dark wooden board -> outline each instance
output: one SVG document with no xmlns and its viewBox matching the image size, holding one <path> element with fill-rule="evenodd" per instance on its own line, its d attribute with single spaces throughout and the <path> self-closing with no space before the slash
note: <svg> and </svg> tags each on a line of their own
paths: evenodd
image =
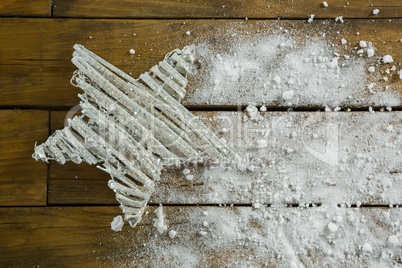
<svg viewBox="0 0 402 268">
<path fill-rule="evenodd" d="M 391 0 L 385 1 L 381 0 L 331 1 L 327 1 L 329 6 L 325 8 L 322 0 L 295 0 L 277 1 L 273 0 L 267 1 L 249 0 L 251 1 L 233 0 L 228 1 L 198 0 L 181 1 L 173 0 L 155 0 L 151 1 L 131 0 L 114 0 L 110 1 L 96 0 L 54 0 L 54 15 L 57 17 L 77 17 L 84 18 L 88 17 L 103 18 L 260 18 L 293 18 L 304 19 L 309 15 L 314 13 L 317 18 L 334 18 L 340 16 L 347 18 L 396 18 L 402 16 L 402 6 L 400 1 L 396 0 Z M 381 11 L 378 15 L 374 15 L 372 11 L 377 8 Z"/>
<path fill-rule="evenodd" d="M 0 149 L 1 153 L 0 158 L 0 206 L 29 206 L 46 205 L 47 191 L 47 175 L 48 167 L 46 163 L 38 162 L 31 158 L 35 142 L 39 143 L 44 142 L 47 138 L 49 130 L 49 113 L 46 111 L 24 110 L 0 110 Z"/>
<path fill-rule="evenodd" d="M 4 0 L 0 2 L 0 17 L 3 16 L 34 17 L 51 17 L 51 0 Z"/>
<path fill-rule="evenodd" d="M 313 36 L 327 32 L 327 38 L 339 46 L 341 37 L 347 39 L 353 46 L 357 46 L 360 40 L 371 41 L 376 48 L 376 56 L 392 54 L 396 65 L 402 62 L 400 35 L 402 20 L 349 20 L 342 24 L 331 21 L 319 21 L 309 24 L 305 21 L 217 20 L 144 20 L 52 19 L 13 19 L 1 18 L 0 23 L 0 106 L 15 107 L 70 108 L 77 104 L 79 89 L 70 85 L 70 79 L 76 67 L 70 62 L 74 43 L 80 43 L 123 70 L 136 77 L 163 59 L 166 53 L 176 48 L 180 48 L 188 44 L 203 42 L 209 42 L 218 47 L 224 47 L 233 40 L 230 33 L 234 32 L 253 35 L 259 33 L 269 33 L 282 27 L 289 29 L 301 40 L 307 35 Z M 363 90 L 360 100 L 354 98 L 342 104 L 348 107 L 368 107 L 370 103 L 364 103 L 364 94 L 369 94 L 367 90 Z M 203 107 L 207 104 L 196 104 L 189 99 L 184 99 L 183 103 L 188 106 Z M 197 86 L 190 81 L 188 88 L 188 97 L 197 90 Z M 393 79 L 393 88 L 402 89 L 396 85 L 402 84 L 401 80 Z M 248 105 L 249 102 L 229 103 L 227 106 Z M 135 56 L 128 53 L 132 47 L 136 50 Z M 270 107 L 278 107 L 276 103 L 264 103 Z M 301 103 L 294 103 L 295 107 L 308 105 Z M 387 85 L 384 81 L 377 81 L 378 85 Z M 313 107 L 323 107 L 318 103 L 309 106 Z M 208 104 L 212 106 L 217 105 L 212 101 Z M 191 31 L 191 35 L 186 35 L 186 31 Z M 261 101 L 257 97 L 256 104 Z"/>
</svg>

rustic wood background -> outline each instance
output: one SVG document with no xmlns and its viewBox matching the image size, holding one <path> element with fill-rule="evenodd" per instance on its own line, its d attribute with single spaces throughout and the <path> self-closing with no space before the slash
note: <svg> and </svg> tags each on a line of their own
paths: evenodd
<svg viewBox="0 0 402 268">
<path fill-rule="evenodd" d="M 31 157 L 35 142 L 44 142 L 53 131 L 62 127 L 67 111 L 79 101 L 77 95 L 80 90 L 71 86 L 69 81 L 75 66 L 70 62 L 73 44 L 80 43 L 115 65 L 136 77 L 161 60 L 166 53 L 175 48 L 190 44 L 198 39 L 215 40 L 228 27 L 258 29 L 264 27 L 288 26 L 298 30 L 301 39 L 304 32 L 313 32 L 318 29 L 325 30 L 331 35 L 340 30 L 348 41 L 357 44 L 359 40 L 370 39 L 380 53 L 387 51 L 400 66 L 402 59 L 401 31 L 402 27 L 402 2 L 398 0 L 365 0 L 339 1 L 332 3 L 330 8 L 322 8 L 322 0 L 267 1 L 215 0 L 190 0 L 186 1 L 168 0 L 9 0 L 0 2 L 0 226 L 0 266 L 7 267 L 101 266 L 106 267 L 113 265 L 105 255 L 116 247 L 140 247 L 144 243 L 154 243 L 153 237 L 142 236 L 136 237 L 137 232 L 154 228 L 147 216 L 137 229 L 114 234 L 110 229 L 110 221 L 119 211 L 113 192 L 107 188 L 107 175 L 91 166 L 68 164 L 62 166 L 55 163 L 48 164 L 34 161 Z M 212 204 L 202 198 L 205 188 L 202 181 L 185 182 L 176 171 L 167 171 L 169 179 L 155 194 L 151 203 L 151 211 L 158 203 L 167 204 L 166 215 L 178 224 L 185 224 L 185 219 L 173 219 L 173 212 L 179 210 L 196 210 L 198 205 L 237 204 L 236 208 L 221 206 L 221 210 L 251 209 L 251 200 L 239 200 L 233 195 Z M 342 200 L 354 204 L 360 202 L 364 204 L 358 211 L 369 220 L 376 221 L 376 213 L 381 210 L 400 210 L 389 205 L 402 204 L 402 195 L 397 201 L 385 198 L 372 200 L 356 193 L 353 200 Z M 214 125 L 207 119 L 246 103 L 228 103 L 224 106 L 213 104 L 195 104 L 185 98 L 184 104 L 194 110 L 204 110 L 198 114 L 214 130 Z M 326 197 L 321 195 L 319 187 L 313 184 L 303 190 L 310 196 L 305 203 L 319 203 Z M 378 114 L 378 122 L 390 122 L 396 118 L 401 122 L 401 107 L 395 107 L 393 112 L 383 116 Z M 313 113 L 311 108 L 320 107 L 319 102 L 311 107 L 299 102 L 300 110 L 308 116 Z M 209 252 L 209 263 L 220 263 L 224 255 Z M 349 186 L 339 177 L 336 191 L 342 194 Z M 349 107 L 367 110 L 370 103 L 355 103 L 351 100 Z M 345 114 L 345 122 L 355 123 L 354 117 L 360 116 L 358 111 Z M 275 112 L 267 112 L 267 116 L 274 116 L 284 110 L 274 104 L 267 104 Z M 126 60 L 131 47 L 136 47 L 135 63 Z M 329 20 L 342 15 L 345 20 L 344 24 L 328 24 Z M 192 195 L 194 202 L 182 204 L 180 196 Z M 308 14 L 315 14 L 315 19 L 320 20 L 308 26 L 306 21 Z M 402 192 L 402 181 L 394 186 L 396 191 Z M 379 7 L 380 13 L 375 17 L 371 11 Z M 400 84 L 398 90 L 402 93 L 402 82 L 393 81 Z M 125 241 L 126 236 L 135 237 L 129 242 Z M 134 38 L 126 33 L 137 33 Z M 186 31 L 191 31 L 191 36 L 185 35 Z M 190 93 L 196 89 L 189 87 Z M 373 228 L 383 228 L 374 224 Z M 177 198 L 171 197 L 174 192 Z"/>
</svg>

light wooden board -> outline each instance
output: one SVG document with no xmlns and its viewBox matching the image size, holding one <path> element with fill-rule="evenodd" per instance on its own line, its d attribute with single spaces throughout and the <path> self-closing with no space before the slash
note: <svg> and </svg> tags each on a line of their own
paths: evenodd
<svg viewBox="0 0 402 268">
<path fill-rule="evenodd" d="M 155 1 L 123 0 L 104 1 L 100 0 L 54 0 L 54 15 L 58 17 L 66 17 L 127 18 L 247 18 L 293 18 L 304 19 L 309 15 L 314 13 L 317 18 L 334 18 L 340 16 L 347 18 L 396 18 L 402 16 L 402 6 L 399 0 L 390 0 L 386 1 L 378 0 L 369 1 L 367 0 L 345 1 L 327 1 L 329 6 L 324 8 L 323 1 L 319 0 L 267 1 L 261 1 L 253 0 L 249 1 L 233 0 L 228 1 L 200 0 L 181 1 L 171 0 L 166 1 L 159 0 Z M 377 8 L 381 11 L 375 16 L 372 11 Z"/>
<path fill-rule="evenodd" d="M 24 16 L 31 17 L 51 17 L 51 0 L 4 0 L 0 2 L 0 16 L 13 16 L 26 17 Z"/>
<path fill-rule="evenodd" d="M 327 32 L 327 40 L 333 40 L 335 45 L 340 45 L 340 39 L 345 37 L 352 46 L 357 46 L 360 40 L 371 41 L 376 48 L 376 56 L 373 62 L 385 54 L 392 54 L 396 65 L 400 65 L 402 60 L 400 36 L 402 20 L 349 20 L 342 24 L 331 21 L 319 21 L 309 24 L 305 21 L 219 20 L 148 20 L 46 19 L 13 19 L 1 18 L 0 24 L 0 106 L 14 107 L 69 108 L 78 103 L 77 93 L 81 91 L 70 85 L 70 79 L 75 68 L 70 61 L 74 43 L 80 43 L 135 77 L 137 77 L 164 58 L 166 53 L 176 48 L 180 48 L 188 44 L 203 42 L 213 44 L 217 48 L 226 48 L 233 40 L 232 33 L 255 35 L 276 30 L 282 27 L 289 29 L 296 38 L 303 41 L 305 35 L 315 36 Z M 182 102 L 189 107 L 222 106 L 221 101 L 207 100 L 196 103 L 191 97 L 197 89 L 197 85 L 190 80 L 187 98 Z M 342 105 L 348 107 L 368 107 L 373 103 L 365 101 L 370 92 L 363 87 L 356 98 L 340 100 Z M 390 85 L 392 90 L 400 93 L 402 82 L 396 78 L 388 82 L 380 81 L 376 82 L 381 88 Z M 294 107 L 323 107 L 323 103 L 318 102 L 306 103 L 295 102 Z M 233 107 L 237 105 L 248 105 L 251 100 L 241 100 L 224 103 L 223 105 Z M 279 107 L 276 102 L 264 103 L 271 108 Z M 135 56 L 128 53 L 132 47 L 136 50 Z M 255 97 L 255 104 L 262 104 L 259 98 Z M 390 66 L 383 66 L 379 71 L 383 71 Z M 334 94 L 334 102 L 339 97 Z M 192 35 L 185 35 L 188 30 Z"/>
<path fill-rule="evenodd" d="M 271 203 L 289 204 L 312 203 L 351 204 L 402 204 L 402 164 L 402 147 L 401 132 L 402 112 L 385 112 L 372 114 L 368 112 L 269 112 L 261 113 L 261 119 L 258 123 L 250 120 L 244 122 L 244 117 L 249 117 L 243 112 L 193 112 L 216 134 L 227 141 L 229 146 L 241 156 L 237 160 L 240 165 L 235 169 L 196 167 L 189 166 L 195 180 L 187 181 L 181 172 L 182 168 L 165 171 L 152 199 L 152 203 L 177 204 L 218 204 Z M 71 164 L 61 165 L 51 162 L 49 177 L 49 204 L 116 204 L 113 193 L 107 186 L 109 175 L 92 166 Z M 67 112 L 51 112 L 51 131 L 62 128 Z M 267 147 L 257 150 L 256 141 L 262 139 L 267 141 Z M 336 144 L 337 148 L 327 148 L 328 143 Z M 225 128 L 227 133 L 221 132 Z"/>
<path fill-rule="evenodd" d="M 0 158 L 0 206 L 27 206 L 46 205 L 47 187 L 47 173 L 48 169 L 47 164 L 35 161 L 31 157 L 35 142 L 41 143 L 45 141 L 48 135 L 49 127 L 49 113 L 46 111 L 24 110 L 0 110 L 0 149 L 1 153 Z"/>
<path fill-rule="evenodd" d="M 30 208 L 0 208 L 0 225 L 2 229 L 2 243 L 0 247 L 0 264 L 4 267 L 65 267 L 162 267 L 224 267 L 230 265 L 237 267 L 265 265 L 271 267 L 291 267 L 293 262 L 297 265 L 310 267 L 320 264 L 337 262 L 337 267 L 362 267 L 369 263 L 376 266 L 380 263 L 388 267 L 400 265 L 401 246 L 390 247 L 387 243 L 388 237 L 394 234 L 400 237 L 400 219 L 402 215 L 401 209 L 363 208 L 269 208 L 254 209 L 250 207 L 190 207 L 163 207 L 168 231 L 173 229 L 177 231 L 176 238 L 170 239 L 166 232 L 160 236 L 153 224 L 155 207 L 151 208 L 137 228 L 124 227 L 123 231 L 116 233 L 110 229 L 110 222 L 119 212 L 119 207 L 52 207 Z M 362 252 L 361 246 L 369 240 L 374 253 Z M 338 227 L 337 233 L 329 233 L 328 226 L 329 222 L 335 222 Z M 203 228 L 202 221 L 206 221 L 210 224 Z M 198 235 L 201 230 L 206 232 L 205 236 Z M 207 216 L 202 215 L 204 211 L 208 212 Z"/>
</svg>

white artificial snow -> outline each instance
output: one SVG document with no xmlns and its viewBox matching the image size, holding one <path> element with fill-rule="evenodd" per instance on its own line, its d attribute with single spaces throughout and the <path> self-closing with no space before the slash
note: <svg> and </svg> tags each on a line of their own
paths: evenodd
<svg viewBox="0 0 402 268">
<path fill-rule="evenodd" d="M 325 1 L 324 0 L 323 5 L 324 7 L 328 7 L 328 3 Z"/>
<path fill-rule="evenodd" d="M 207 221 L 203 221 L 203 225 L 204 227 L 208 227 L 208 222 Z"/>
<path fill-rule="evenodd" d="M 380 10 L 379 12 L 379 9 L 375 9 L 371 12 L 375 15 L 379 14 Z"/>
<path fill-rule="evenodd" d="M 343 45 L 347 43 L 347 41 L 343 38 L 342 37 L 341 42 Z"/>
<path fill-rule="evenodd" d="M 359 45 L 361 48 L 366 48 L 367 46 L 367 42 L 365 41 L 361 41 L 360 40 Z"/>
<path fill-rule="evenodd" d="M 336 232 L 338 229 L 337 225 L 335 223 L 331 222 L 328 224 L 328 228 L 330 232 Z"/>
<path fill-rule="evenodd" d="M 402 81 L 402 68 L 399 72 L 398 70 L 399 77 Z"/>
<path fill-rule="evenodd" d="M 202 236 L 206 236 L 208 233 L 205 231 L 201 231 L 198 233 Z"/>
<path fill-rule="evenodd" d="M 282 107 L 299 106 L 360 107 L 364 97 L 364 102 L 377 106 L 399 106 L 401 102 L 395 84 L 389 84 L 391 89 L 384 92 L 382 87 L 374 88 L 372 94 L 367 95 L 364 89 L 375 78 L 367 76 L 367 69 L 370 65 L 367 57 L 356 58 L 352 49 L 334 56 L 341 44 L 335 48 L 328 39 L 320 37 L 307 39 L 301 43 L 298 39 L 287 33 L 275 33 L 267 35 L 243 38 L 239 36 L 222 51 L 209 44 L 202 43 L 197 46 L 196 53 L 202 67 L 194 78 L 193 85 L 183 103 L 189 105 L 227 105 L 248 104 L 258 101 L 255 105 Z M 281 95 L 286 91 L 294 91 L 292 100 L 285 100 Z M 369 44 L 370 40 L 366 39 L 368 49 L 373 49 Z M 365 51 L 360 55 L 366 55 Z M 219 84 L 214 82 L 218 80 Z"/>
<path fill-rule="evenodd" d="M 172 239 L 177 235 L 177 231 L 173 230 L 170 230 L 168 234 L 171 239 L 172 237 Z"/>
<path fill-rule="evenodd" d="M 392 56 L 388 55 L 385 55 L 382 60 L 383 60 L 384 63 L 392 63 L 393 61 L 393 60 Z"/>
<path fill-rule="evenodd" d="M 277 85 L 278 83 L 278 86 L 281 82 L 281 77 L 277 75 L 272 79 L 276 82 Z"/>
<path fill-rule="evenodd" d="M 337 22 L 344 23 L 343 16 L 339 16 L 335 18 L 336 23 Z"/>
<path fill-rule="evenodd" d="M 166 194 L 159 196 L 156 202 L 184 203 L 208 203 L 225 204 L 234 200 L 238 203 L 282 204 L 287 203 L 299 204 L 310 201 L 331 203 L 348 202 L 352 204 L 373 203 L 376 199 L 376 204 L 391 203 L 398 204 L 402 202 L 398 175 L 391 175 L 389 171 L 399 170 L 402 157 L 396 154 L 402 150 L 400 146 L 402 137 L 398 136 L 402 114 L 375 113 L 372 107 L 369 112 L 354 113 L 352 118 L 347 112 L 329 113 L 298 112 L 294 113 L 279 112 L 259 113 L 262 119 L 257 121 L 243 121 L 243 116 L 230 112 L 217 113 L 215 118 L 211 123 L 218 126 L 215 130 L 225 127 L 230 128 L 231 132 L 221 136 L 227 138 L 229 146 L 235 145 L 239 156 L 234 160 L 235 164 L 219 166 L 194 171 L 194 185 L 201 184 L 197 188 L 197 193 L 184 196 L 180 191 L 181 187 L 164 186 Z M 340 161 L 332 167 L 323 161 L 333 156 L 327 154 L 317 159 L 309 152 L 308 148 L 325 154 L 328 138 L 327 130 L 339 137 L 338 154 L 334 159 Z M 267 140 L 266 148 L 258 148 L 257 140 Z M 339 129 L 328 129 L 328 125 L 339 125 Z M 386 130 L 389 125 L 393 125 L 394 131 L 390 132 Z M 210 120 L 206 114 L 199 118 L 203 120 Z"/>
<path fill-rule="evenodd" d="M 266 139 L 260 139 L 258 140 L 257 141 L 257 148 L 263 148 L 267 147 L 268 143 Z"/>
<path fill-rule="evenodd" d="M 191 33 L 192 32 L 188 31 L 187 30 L 186 35 L 191 35 Z"/>
<path fill-rule="evenodd" d="M 133 238 L 132 247 L 129 246 L 130 239 L 124 240 L 124 246 L 115 248 L 112 254 L 107 255 L 108 260 L 113 262 L 114 266 L 123 267 L 149 267 L 162 266 L 168 262 L 168 267 L 204 267 L 208 266 L 221 267 L 364 267 L 394 267 L 400 259 L 402 252 L 399 242 L 393 242 L 397 236 L 394 232 L 400 233 L 400 219 L 402 213 L 399 209 L 382 210 L 324 206 L 315 207 L 305 206 L 287 208 L 274 206 L 269 208 L 262 206 L 259 210 L 246 207 L 225 208 L 215 207 L 191 208 L 166 212 L 168 217 L 175 219 L 178 223 L 175 230 L 180 234 L 174 240 L 160 236 L 154 237 L 155 231 L 144 228 L 138 230 Z M 335 233 L 328 230 L 328 219 L 334 219 L 338 227 Z M 200 226 L 203 221 L 208 221 L 208 227 Z M 141 241 L 153 241 L 142 245 Z M 208 215 L 204 216 L 202 211 L 208 211 Z M 236 253 L 226 255 L 226 251 Z M 387 253 L 381 258 L 382 251 Z M 219 254 L 225 254 L 222 258 Z"/>
<path fill-rule="evenodd" d="M 367 56 L 370 57 L 374 56 L 375 52 L 374 54 L 374 49 L 372 48 L 368 48 L 367 51 Z"/>
<path fill-rule="evenodd" d="M 282 94 L 282 98 L 285 100 L 289 100 L 293 97 L 294 93 L 294 91 L 292 90 L 287 90 L 289 91 L 284 91 Z"/>
<path fill-rule="evenodd" d="M 387 241 L 389 244 L 389 245 L 393 246 L 397 246 L 399 244 L 399 240 L 397 236 L 395 235 L 391 235 L 387 240 Z"/>
<path fill-rule="evenodd" d="M 390 126 L 386 126 L 388 127 L 386 128 L 388 132 L 392 132 L 394 129 L 392 125 L 388 125 Z"/>
<path fill-rule="evenodd" d="M 189 175 L 191 174 L 185 176 L 185 177 L 187 181 L 192 181 L 194 179 L 194 175 Z"/>
<path fill-rule="evenodd" d="M 255 202 L 257 203 L 253 203 L 253 207 L 257 209 L 260 209 L 262 205 L 263 204 L 259 203 Z"/>
<path fill-rule="evenodd" d="M 375 67 L 372 66 L 368 68 L 368 72 L 372 73 L 375 72 Z"/>
<path fill-rule="evenodd" d="M 260 107 L 260 111 L 263 112 L 267 111 L 267 109 L 265 105 L 264 105 Z M 402 76 L 402 72 L 401 70 L 401 74 Z M 401 77 L 401 79 L 402 79 L 402 78 Z"/>
<path fill-rule="evenodd" d="M 260 120 L 260 117 L 259 112 L 257 107 L 253 105 L 250 105 L 246 107 L 246 112 L 248 112 L 248 114 L 251 120 L 256 121 Z"/>
<path fill-rule="evenodd" d="M 164 220 L 163 208 L 164 207 L 160 206 L 154 212 L 158 218 L 154 219 L 154 223 L 153 226 L 157 228 L 158 232 L 161 234 L 165 231 L 167 230 L 167 225 L 165 225 Z"/>
<path fill-rule="evenodd" d="M 313 20 L 315 16 L 316 15 L 312 14 L 310 15 L 309 16 L 308 23 L 311 23 Z"/>
<path fill-rule="evenodd" d="M 135 50 L 134 49 L 130 49 L 129 52 L 130 54 L 134 55 L 135 54 Z"/>
<path fill-rule="evenodd" d="M 122 216 L 118 215 L 120 216 L 116 216 L 111 223 L 111 229 L 116 232 L 121 231 L 123 226 L 124 226 L 124 221 L 122 217 Z"/>
<path fill-rule="evenodd" d="M 190 170 L 186 168 L 187 169 L 183 169 L 182 173 L 185 175 L 186 175 L 190 174 L 191 171 Z"/>
<path fill-rule="evenodd" d="M 338 66 L 338 59 L 339 58 L 335 57 L 328 63 L 327 62 L 327 67 L 330 69 L 336 69 Z"/>
<path fill-rule="evenodd" d="M 362 247 L 362 251 L 365 252 L 369 252 L 370 254 L 373 250 L 373 249 L 370 243 L 366 242 Z"/>
</svg>

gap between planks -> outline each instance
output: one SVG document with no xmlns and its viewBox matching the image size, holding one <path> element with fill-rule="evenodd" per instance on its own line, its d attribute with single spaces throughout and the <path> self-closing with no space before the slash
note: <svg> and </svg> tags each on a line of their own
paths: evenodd
<svg viewBox="0 0 402 268">
<path fill-rule="evenodd" d="M 219 207 L 223 208 L 240 207 L 253 207 L 253 204 L 250 203 L 246 204 L 216 204 L 212 203 L 188 204 L 179 203 L 175 204 L 169 203 L 149 203 L 147 207 L 153 208 L 161 206 L 166 207 Z M 113 204 L 73 204 L 75 205 L 67 204 L 49 204 L 45 205 L 30 205 L 6 206 L 0 205 L 0 208 L 44 208 L 48 207 L 59 208 L 69 208 L 80 207 L 84 208 L 97 207 L 119 207 L 119 205 Z M 400 209 L 402 206 L 402 204 L 393 204 L 391 208 L 389 205 L 378 205 L 362 204 L 358 206 L 356 204 L 352 204 L 349 206 L 344 206 L 344 204 L 335 204 L 336 207 L 341 208 L 349 209 L 360 208 L 371 208 L 394 209 Z M 281 206 L 270 204 L 264 204 L 264 208 L 282 208 L 286 209 L 300 208 L 299 204 L 286 204 L 286 206 Z M 316 204 L 313 203 L 306 207 L 304 206 L 301 208 L 310 209 L 316 208 L 323 206 L 320 203 Z"/>
<path fill-rule="evenodd" d="M 213 112 L 230 111 L 237 112 L 244 111 L 247 107 L 246 105 L 240 106 L 205 106 L 185 105 L 184 107 L 193 112 Z M 39 110 L 51 112 L 66 112 L 71 110 L 71 106 L 67 107 L 61 106 L 57 107 L 49 106 L 0 106 L 0 110 Z M 324 106 L 306 107 L 293 107 L 279 106 L 277 107 L 265 107 L 267 112 L 326 112 Z M 374 111 L 378 112 L 385 107 L 382 106 L 364 106 L 362 107 L 353 107 L 348 111 L 344 109 L 340 110 L 339 113 L 346 112 L 366 112 L 371 107 Z M 393 106 L 391 111 L 402 111 L 402 106 Z M 259 109 L 262 105 L 255 105 Z M 384 110 L 385 113 L 390 111 Z"/>
<path fill-rule="evenodd" d="M 183 203 L 149 203 L 148 206 L 151 207 L 157 207 L 161 206 L 166 207 L 219 207 L 226 208 L 237 207 L 254 207 L 254 205 L 250 203 L 238 204 L 232 204 L 200 203 L 191 203 L 187 204 Z M 0 207 L 7 208 L 7 207 L 11 208 L 44 207 L 67 207 L 71 208 L 76 207 L 117 207 L 120 205 L 112 204 L 74 204 L 60 204 L 54 203 L 43 206 L 0 206 Z M 339 208 L 351 209 L 358 208 L 373 208 L 394 209 L 398 209 L 402 207 L 402 204 L 385 205 L 371 204 L 351 204 L 347 206 L 344 204 L 335 204 L 333 205 Z M 268 208 L 286 208 L 290 209 L 295 208 L 300 208 L 301 206 L 295 203 L 295 204 L 276 205 L 274 204 L 263 204 L 263 207 Z M 311 203 L 306 206 L 302 206 L 302 208 L 311 209 L 320 207 L 324 204 L 318 203 Z"/>
<path fill-rule="evenodd" d="M 231 17 L 213 18 L 203 17 L 199 18 L 195 17 L 177 17 L 171 18 L 149 17 L 143 18 L 121 17 L 106 17 L 108 18 L 100 17 L 56 17 L 52 16 L 46 17 L 24 16 L 12 16 L 12 18 L 31 19 L 35 19 L 39 18 L 43 19 L 78 20 L 114 20 L 118 21 L 120 20 L 125 21 L 129 20 L 134 21 L 142 21 L 146 20 L 163 21 L 171 21 L 180 20 L 187 21 L 185 20 L 200 21 L 207 21 L 214 20 L 218 21 L 221 20 L 244 21 L 300 21 L 308 21 L 308 16 L 304 18 L 291 17 L 261 18 L 246 18 Z M 355 18 L 351 17 L 343 17 L 344 20 L 393 20 L 402 19 L 402 17 L 374 17 L 370 18 L 360 17 Z M 324 18 L 314 18 L 314 21 L 332 21 L 337 17 L 326 17 Z M 8 18 L 11 16 L 0 16 L 0 18 Z"/>
</svg>

